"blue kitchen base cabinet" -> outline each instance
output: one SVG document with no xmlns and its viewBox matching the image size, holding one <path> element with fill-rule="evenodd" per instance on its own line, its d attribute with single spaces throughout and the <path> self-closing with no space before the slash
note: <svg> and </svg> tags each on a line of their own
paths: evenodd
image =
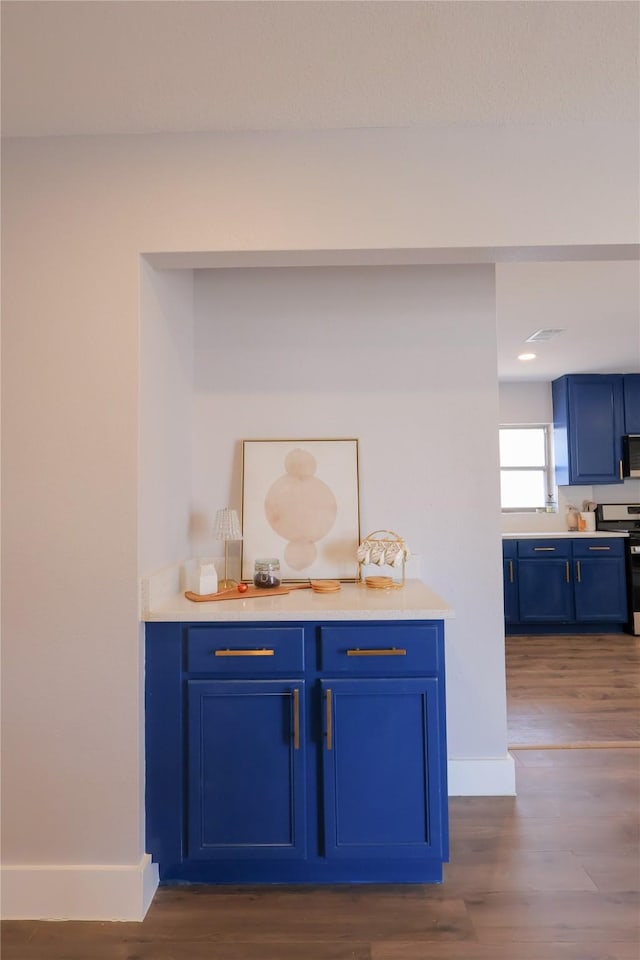
<svg viewBox="0 0 640 960">
<path fill-rule="evenodd" d="M 439 621 L 350 622 L 310 623 L 146 624 L 146 790 L 147 844 L 164 882 L 253 883 L 325 883 L 440 882 L 448 848 L 443 622 Z"/>
<path fill-rule="evenodd" d="M 187 682 L 188 725 L 189 731 L 187 766 L 188 829 L 187 850 L 190 858 L 204 859 L 304 857 L 306 853 L 304 751 L 296 729 L 304 703 L 301 699 L 305 684 L 270 680 L 234 681 L 210 681 L 197 679 Z"/>
<path fill-rule="evenodd" d="M 515 540 L 504 540 L 502 545 L 503 549 L 503 589 L 505 623 L 517 622 L 519 614 L 517 574 L 517 544 Z"/>
<path fill-rule="evenodd" d="M 322 680 L 321 684 L 331 736 L 323 755 L 325 845 L 327 856 L 344 859 L 362 857 L 382 859 L 401 850 L 403 858 L 422 858 L 433 854 L 434 840 L 437 853 L 441 854 L 440 841 L 438 779 L 431 785 L 429 777 L 429 757 L 438 752 L 438 692 L 436 679 L 357 679 L 353 680 Z"/>
<path fill-rule="evenodd" d="M 622 539 L 588 538 L 503 540 L 503 548 L 512 559 L 510 568 L 505 567 L 505 625 L 507 634 L 570 632 L 574 633 L 620 631 L 628 618 L 625 572 L 624 544 Z M 512 581 L 508 581 L 508 572 L 512 573 Z"/>
</svg>

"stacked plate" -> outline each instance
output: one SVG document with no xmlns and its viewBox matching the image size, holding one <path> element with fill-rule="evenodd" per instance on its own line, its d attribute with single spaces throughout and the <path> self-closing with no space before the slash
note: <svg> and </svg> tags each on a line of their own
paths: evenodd
<svg viewBox="0 0 640 960">
<path fill-rule="evenodd" d="M 310 580 L 312 591 L 320 593 L 330 593 L 339 591 L 341 587 L 340 581 L 328 579 L 329 580 Z"/>
<path fill-rule="evenodd" d="M 393 578 L 388 576 L 368 576 L 365 580 L 366 585 L 369 587 L 379 589 L 387 589 L 394 586 Z"/>
</svg>

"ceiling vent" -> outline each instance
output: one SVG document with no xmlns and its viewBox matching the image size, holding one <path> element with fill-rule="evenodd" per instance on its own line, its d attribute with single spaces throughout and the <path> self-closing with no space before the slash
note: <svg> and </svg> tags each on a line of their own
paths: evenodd
<svg viewBox="0 0 640 960">
<path fill-rule="evenodd" d="M 552 340 L 564 331 L 564 328 L 550 328 L 546 329 L 540 329 L 527 338 L 525 342 L 535 342 Z"/>
</svg>

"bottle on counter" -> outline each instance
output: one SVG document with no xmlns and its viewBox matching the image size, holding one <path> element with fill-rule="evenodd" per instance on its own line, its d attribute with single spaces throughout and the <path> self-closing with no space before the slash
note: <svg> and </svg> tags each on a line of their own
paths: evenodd
<svg viewBox="0 0 640 960">
<path fill-rule="evenodd" d="M 568 505 L 567 508 L 566 518 L 567 522 L 567 529 L 570 531 L 579 531 L 579 513 L 576 507 L 572 505 Z"/>
<path fill-rule="evenodd" d="M 280 561 L 276 558 L 266 558 L 264 559 L 256 559 L 254 569 L 254 586 L 258 588 L 270 588 L 279 587 L 281 583 L 280 576 Z"/>
</svg>

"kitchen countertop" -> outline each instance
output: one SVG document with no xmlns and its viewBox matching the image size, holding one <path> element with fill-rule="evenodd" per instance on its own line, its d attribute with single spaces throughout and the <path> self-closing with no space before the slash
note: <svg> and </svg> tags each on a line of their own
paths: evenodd
<svg viewBox="0 0 640 960">
<path fill-rule="evenodd" d="M 386 590 L 373 589 L 357 583 L 342 583 L 340 591 L 328 594 L 315 593 L 310 589 L 297 589 L 288 594 L 253 598 L 206 602 L 190 601 L 181 593 L 162 599 L 142 612 L 143 621 L 191 622 L 196 621 L 307 621 L 330 620 L 440 620 L 454 617 L 454 612 L 445 601 L 420 580 L 407 580 L 403 588 Z"/>
<path fill-rule="evenodd" d="M 613 538 L 628 537 L 627 533 L 604 531 L 592 531 L 588 532 L 570 531 L 552 531 L 546 532 L 540 531 L 538 532 L 502 532 L 502 539 L 539 539 L 562 538 L 589 538 L 593 539 L 604 538 Z"/>
</svg>

